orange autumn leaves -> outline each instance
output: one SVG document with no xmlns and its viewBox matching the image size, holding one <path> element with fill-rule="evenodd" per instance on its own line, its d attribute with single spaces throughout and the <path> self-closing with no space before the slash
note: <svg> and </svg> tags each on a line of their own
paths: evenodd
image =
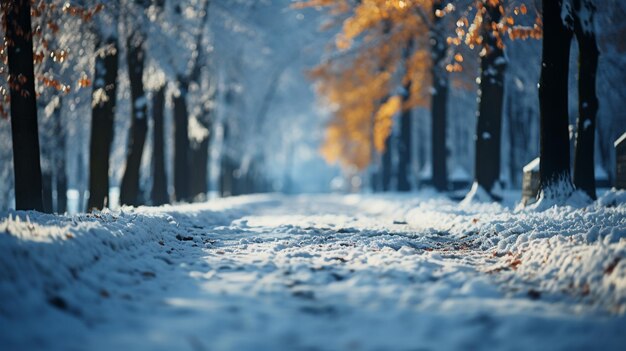
<svg viewBox="0 0 626 351">
<path fill-rule="evenodd" d="M 348 0 L 305 0 L 293 6 L 297 8 L 312 7 L 325 8 L 332 17 L 341 20 L 341 29 L 335 40 L 336 54 L 309 72 L 311 78 L 315 81 L 318 94 L 331 109 L 333 116 L 326 130 L 326 136 L 321 152 L 327 161 L 360 170 L 366 168 L 385 147 L 385 141 L 391 133 L 395 114 L 417 106 L 427 107 L 429 103 L 431 79 L 430 35 L 436 18 L 456 16 L 457 20 L 446 20 L 447 44 L 455 46 L 464 44 L 464 51 L 478 49 L 481 57 L 489 50 L 482 37 L 492 32 L 499 47 L 504 47 L 503 39 L 506 35 L 511 39 L 539 38 L 541 34 L 541 21 L 538 15 L 533 26 L 523 26 L 516 23 L 516 16 L 526 15 L 529 11 L 525 4 L 515 6 L 513 1 L 507 1 L 507 8 L 504 0 L 473 0 L 459 10 L 448 0 L 362 0 L 357 2 Z M 449 56 L 445 65 L 447 72 L 462 72 L 466 65 L 474 70 L 463 76 L 456 76 L 453 80 L 454 85 L 470 89 L 474 88 L 476 60 L 466 61 L 459 50 Z M 498 10 L 501 15 L 497 22 L 489 18 L 487 7 Z M 435 2 L 445 4 L 436 11 L 432 8 Z M 408 56 L 404 50 L 410 50 Z"/>
<path fill-rule="evenodd" d="M 74 18 L 85 23 L 90 21 L 100 12 L 104 9 L 104 5 L 100 3 L 91 4 L 87 6 L 81 6 L 58 0 L 51 1 L 47 0 L 31 1 L 31 7 L 33 51 L 33 62 L 38 69 L 45 66 L 47 60 L 62 65 L 70 58 L 70 49 L 61 47 L 57 40 L 61 27 L 60 23 L 66 18 Z M 13 44 L 6 36 L 0 45 L 0 76 L 6 82 L 6 86 L 0 86 L 0 117 L 8 118 L 8 107 L 10 100 L 8 86 L 20 91 L 20 85 L 24 84 L 23 77 L 8 77 L 8 48 Z M 62 82 L 61 78 L 54 74 L 51 69 L 44 72 L 35 72 L 36 83 L 40 88 L 37 93 L 38 96 L 43 88 L 50 88 L 67 95 L 71 90 L 70 84 Z M 91 81 L 83 71 L 76 82 L 76 88 L 83 88 L 91 85 Z M 0 5 L 0 11 L 5 15 L 13 3 L 3 1 Z M 0 26 L 6 34 L 7 18 L 3 15 L 0 19 Z M 23 90 L 22 94 L 27 93 Z"/>
<path fill-rule="evenodd" d="M 420 48 L 427 48 L 428 28 L 422 16 L 429 11 L 428 1 L 377 0 L 361 1 L 358 5 L 348 1 L 313 0 L 297 4 L 297 7 L 323 6 L 336 16 L 345 16 L 341 32 L 336 38 L 335 45 L 339 53 L 310 71 L 310 77 L 316 81 L 316 88 L 319 96 L 332 109 L 333 117 L 327 128 L 325 141 L 321 148 L 322 154 L 329 163 L 338 163 L 347 168 L 364 169 L 370 164 L 375 154 L 385 150 L 385 141 L 392 131 L 394 116 L 401 110 L 428 104 L 428 88 L 430 84 L 430 65 L 428 52 L 422 49 L 407 52 L 410 41 L 419 41 L 418 45 L 410 45 Z M 415 7 L 417 3 L 421 4 L 419 8 Z M 405 91 L 408 86 L 411 91 Z"/>
<path fill-rule="evenodd" d="M 463 14 L 455 23 L 455 34 L 447 39 L 447 44 L 457 46 L 463 43 L 471 49 L 475 47 L 481 47 L 480 57 L 484 56 L 489 48 L 484 45 L 484 35 L 491 34 L 496 40 L 496 44 L 500 49 L 504 49 L 504 37 L 507 36 L 512 40 L 520 39 L 525 40 L 530 38 L 535 39 L 540 39 L 542 35 L 542 25 L 540 16 L 535 16 L 535 23 L 531 26 L 521 25 L 517 24 L 516 17 L 526 15 L 528 12 L 527 6 L 523 3 L 518 6 L 513 6 L 507 10 L 504 0 L 477 0 L 472 8 L 473 12 L 473 18 L 471 22 L 468 20 L 469 14 Z M 496 9 L 500 16 L 499 21 L 494 21 L 489 15 L 489 8 Z M 458 63 L 453 64 L 454 70 L 448 67 L 448 71 L 457 71 Z M 462 59 L 458 61 L 456 54 L 454 59 L 458 62 L 462 62 Z"/>
</svg>

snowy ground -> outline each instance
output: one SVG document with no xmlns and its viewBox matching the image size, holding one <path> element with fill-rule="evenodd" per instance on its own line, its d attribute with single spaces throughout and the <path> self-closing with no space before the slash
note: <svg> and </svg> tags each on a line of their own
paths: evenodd
<svg viewBox="0 0 626 351">
<path fill-rule="evenodd" d="M 207 204 L 133 209 L 67 217 L 20 212 L 0 214 L 0 349 L 5 350 L 433 350 L 623 349 L 626 341 L 626 194 L 610 193 L 591 206 L 554 208 L 541 212 L 515 212 L 500 205 L 459 204 L 431 194 L 379 195 L 251 196 L 218 200 Z"/>
</svg>

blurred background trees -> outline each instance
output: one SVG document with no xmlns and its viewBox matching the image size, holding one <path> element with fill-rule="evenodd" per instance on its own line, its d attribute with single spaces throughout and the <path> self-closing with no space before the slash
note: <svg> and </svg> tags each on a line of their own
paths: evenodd
<svg viewBox="0 0 626 351">
<path fill-rule="evenodd" d="M 312 0 L 299 2 L 236 0 L 169 0 L 78 1 L 42 0 L 31 2 L 2 3 L 2 22 L 6 45 L 1 52 L 3 60 L 0 113 L 8 120 L 0 121 L 0 175 L 7 180 L 0 184 L 0 208 L 31 208 L 62 213 L 128 205 L 158 205 L 265 191 L 302 192 L 338 190 L 407 191 L 430 187 L 462 200 L 499 201 L 503 188 L 521 188 L 521 167 L 540 155 L 543 189 L 561 189 L 564 197 L 576 187 L 594 198 L 598 178 L 610 184 L 615 170 L 612 143 L 626 126 L 623 102 L 624 25 L 619 20 L 626 8 L 623 2 L 611 0 L 597 7 L 591 0 L 563 0 L 552 3 L 521 0 Z M 19 45 L 31 46 L 32 60 L 32 78 L 13 70 L 11 55 Z M 18 25 L 28 12 L 32 15 L 32 38 Z M 562 28 L 566 40 L 552 38 L 554 26 Z M 559 56 L 554 65 L 543 65 L 552 53 Z M 28 138 L 10 128 L 30 130 Z M 558 68 L 558 76 L 549 77 L 551 67 Z M 556 12 L 567 14 L 564 21 L 555 17 Z M 554 180 L 566 179 L 566 187 Z"/>
</svg>

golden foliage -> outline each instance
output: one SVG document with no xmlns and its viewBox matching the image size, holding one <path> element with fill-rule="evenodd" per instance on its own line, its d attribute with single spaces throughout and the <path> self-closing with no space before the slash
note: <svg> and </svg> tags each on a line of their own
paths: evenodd
<svg viewBox="0 0 626 351">
<path fill-rule="evenodd" d="M 469 7 L 467 11 L 456 23 L 455 36 L 447 38 L 448 44 L 457 45 L 464 43 L 472 49 L 475 47 L 482 47 L 481 55 L 486 53 L 489 49 L 486 44 L 485 36 L 493 36 L 496 42 L 496 46 L 501 49 L 504 48 L 504 37 L 508 35 L 511 40 L 521 39 L 524 40 L 529 38 L 536 39 L 540 39 L 542 35 L 542 25 L 540 15 L 535 16 L 535 23 L 531 26 L 518 25 L 515 17 L 528 14 L 528 10 L 525 4 L 518 6 L 513 6 L 507 9 L 505 3 L 514 1 L 496 0 L 474 0 L 474 6 Z M 490 16 L 490 9 L 494 10 L 500 19 L 495 19 Z M 474 12 L 474 16 L 471 21 L 468 19 L 470 10 Z"/>
<path fill-rule="evenodd" d="M 432 0 L 365 0 L 355 3 L 346 1 L 310 0 L 295 4 L 295 8 L 314 7 L 330 8 L 330 14 L 344 16 L 340 32 L 335 39 L 335 47 L 339 50 L 335 57 L 317 66 L 309 72 L 310 78 L 316 81 L 316 89 L 319 96 L 331 109 L 333 116 L 327 127 L 325 141 L 321 148 L 321 153 L 328 162 L 341 164 L 347 168 L 357 167 L 360 171 L 369 165 L 375 153 L 384 151 L 385 141 L 391 133 L 395 116 L 400 110 L 427 105 L 430 88 L 430 72 L 431 62 L 428 47 L 428 29 L 430 17 L 424 15 L 431 13 Z M 452 11 L 453 7 L 447 7 L 447 11 Z"/>
<path fill-rule="evenodd" d="M 427 107 L 430 95 L 431 77 L 430 34 L 435 18 L 457 15 L 449 31 L 453 35 L 447 38 L 447 43 L 459 47 L 446 63 L 445 67 L 448 72 L 462 72 L 467 65 L 469 73 L 453 75 L 452 80 L 454 86 L 468 89 L 475 88 L 475 76 L 477 60 L 466 60 L 463 54 L 477 48 L 481 57 L 496 47 L 503 48 L 506 35 L 511 39 L 541 38 L 542 27 L 539 15 L 532 26 L 519 25 L 520 17 L 526 15 L 530 10 L 523 4 L 518 6 L 512 5 L 516 0 L 507 0 L 509 7 L 505 7 L 505 0 L 473 0 L 468 3 L 472 6 L 456 9 L 451 0 L 304 0 L 292 6 L 296 8 L 325 8 L 332 17 L 342 19 L 340 33 L 336 36 L 334 46 L 337 50 L 334 57 L 310 71 L 310 77 L 315 80 L 318 94 L 331 109 L 333 117 L 328 127 L 322 153 L 328 162 L 338 162 L 347 167 L 365 168 L 372 160 L 375 153 L 384 151 L 385 140 L 391 133 L 395 115 L 401 110 L 407 110 L 417 106 Z"/>
</svg>

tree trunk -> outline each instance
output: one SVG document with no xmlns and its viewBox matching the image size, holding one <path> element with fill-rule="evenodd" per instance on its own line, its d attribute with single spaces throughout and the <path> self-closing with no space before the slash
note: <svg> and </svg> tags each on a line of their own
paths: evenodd
<svg viewBox="0 0 626 351">
<path fill-rule="evenodd" d="M 78 196 L 76 210 L 78 212 L 84 211 L 85 199 L 86 194 L 85 193 L 85 179 L 84 159 L 83 155 L 82 150 L 77 153 L 76 158 L 75 176 L 76 182 L 76 187 L 78 191 Z M 78 142 L 79 146 L 82 142 L 82 136 L 80 136 L 80 141 Z"/>
<path fill-rule="evenodd" d="M 127 157 L 126 162 L 126 168 L 122 180 L 120 194 L 120 204 L 136 206 L 142 204 L 139 186 L 141 161 L 147 132 L 147 101 L 145 96 L 142 78 L 144 67 L 144 37 L 139 32 L 135 32 L 127 39 L 127 46 L 128 50 L 127 54 L 128 68 L 131 92 L 131 108 L 132 112 L 131 121 L 131 128 L 129 132 Z"/>
<path fill-rule="evenodd" d="M 65 154 L 65 145 L 62 149 L 63 155 L 59 159 L 56 165 L 56 189 L 57 193 L 56 204 L 56 212 L 60 214 L 64 214 L 67 210 L 67 184 L 66 163 Z M 64 138 L 62 143 L 65 144 Z"/>
<path fill-rule="evenodd" d="M 206 199 L 206 195 L 208 191 L 207 181 L 208 177 L 207 167 L 209 158 L 208 151 L 210 140 L 208 136 L 206 138 L 196 145 L 191 147 L 191 165 L 193 165 L 192 169 L 190 169 L 191 198 L 197 201 L 203 201 Z"/>
<path fill-rule="evenodd" d="M 188 89 L 190 83 L 198 83 L 201 76 L 201 72 L 202 66 L 201 61 L 204 57 L 203 39 L 206 23 L 208 22 L 210 1 L 205 0 L 202 6 L 203 10 L 203 16 L 200 23 L 196 37 L 195 57 L 190 74 L 184 79 L 179 78 L 179 85 L 181 92 L 180 99 L 175 98 L 176 141 L 175 156 L 175 172 L 174 176 L 175 188 L 175 194 L 178 201 L 201 201 L 206 196 L 207 190 L 207 176 L 208 148 L 209 142 L 208 138 L 204 140 L 196 145 L 190 145 L 187 129 L 188 119 L 186 100 Z M 182 132 L 184 127 L 184 137 Z M 176 107 L 178 103 L 178 110 Z"/>
<path fill-rule="evenodd" d="M 202 115 L 198 117 L 198 122 L 210 132 L 208 134 L 201 142 L 195 141 L 191 145 L 190 152 L 191 164 L 193 169 L 190 170 L 190 186 L 191 198 L 195 201 L 206 201 L 208 190 L 208 175 L 209 153 L 209 146 L 212 134 L 211 129 L 211 113 L 210 109 L 204 107 L 200 107 Z"/>
<path fill-rule="evenodd" d="M 391 148 L 392 140 L 392 133 L 387 138 L 385 142 L 385 149 L 382 155 L 381 173 L 382 191 L 385 192 L 392 190 L 391 188 L 392 176 L 392 152 Z"/>
<path fill-rule="evenodd" d="M 53 202 L 53 175 L 50 168 L 42 173 L 42 195 L 44 210 L 49 213 L 54 213 Z"/>
<path fill-rule="evenodd" d="M 174 197 L 175 201 L 190 201 L 189 180 L 188 174 L 189 172 L 189 156 L 188 117 L 186 100 L 188 85 L 184 79 L 179 78 L 178 82 L 179 88 L 179 94 L 173 98 L 174 112 Z"/>
<path fill-rule="evenodd" d="M 376 193 L 382 191 L 382 166 L 379 162 L 380 160 L 377 155 L 375 161 L 369 168 L 369 172 L 364 175 L 364 177 L 369 177 L 370 188 L 372 192 Z"/>
<path fill-rule="evenodd" d="M 542 1 L 544 30 L 542 48 L 542 63 L 539 90 L 540 114 L 540 189 L 543 197 L 561 202 L 571 195 L 573 188 L 570 176 L 569 136 L 568 125 L 568 79 L 570 46 L 572 32 L 563 22 L 561 16 L 562 0 Z"/>
<path fill-rule="evenodd" d="M 412 111 L 409 109 L 404 109 L 400 117 L 400 135 L 398 147 L 398 157 L 397 180 L 397 190 L 402 192 L 411 191 L 411 185 L 409 179 L 409 174 L 411 169 L 412 159 Z M 410 96 L 411 85 L 410 80 L 404 87 L 405 93 L 403 97 L 403 106 L 405 105 Z"/>
<path fill-rule="evenodd" d="M 488 0 L 483 0 L 487 17 L 483 32 L 483 46 L 486 52 L 481 58 L 480 79 L 478 95 L 478 107 L 477 126 L 475 138 L 476 143 L 475 158 L 475 181 L 495 200 L 502 200 L 493 193 L 494 186 L 499 179 L 500 171 L 501 129 L 504 92 L 504 73 L 506 64 L 503 49 L 498 46 L 497 39 L 493 34 L 491 24 L 499 23 L 501 16 L 499 5 L 493 7 Z"/>
<path fill-rule="evenodd" d="M 590 197 L 595 200 L 596 196 L 594 151 L 596 118 L 598 109 L 598 99 L 596 93 L 596 76 L 599 53 L 594 30 L 594 19 L 595 7 L 591 0 L 573 0 L 574 30 L 579 46 L 579 71 L 578 82 L 579 114 L 577 122 L 577 133 L 574 160 L 574 174 L 573 179 L 575 187 L 582 190 Z"/>
<path fill-rule="evenodd" d="M 62 99 L 60 96 L 54 112 L 55 148 L 52 167 L 53 171 L 56 193 L 55 212 L 61 214 L 65 213 L 67 209 L 67 186 L 66 163 L 66 133 L 62 119 Z"/>
<path fill-rule="evenodd" d="M 238 168 L 234 161 L 232 164 L 232 168 L 233 170 L 231 174 L 232 174 L 232 194 L 230 195 L 237 196 L 242 195 L 244 194 L 243 185 L 243 181 L 245 176 L 246 175 L 242 173 L 241 166 L 240 164 Z"/>
<path fill-rule="evenodd" d="M 431 150 L 432 154 L 431 160 L 432 170 L 432 184 L 437 191 L 448 191 L 447 174 L 447 167 L 446 162 L 447 158 L 446 139 L 446 122 L 447 114 L 446 109 L 448 90 L 448 78 L 444 66 L 447 49 L 445 39 L 442 33 L 443 27 L 441 19 L 434 14 L 438 10 L 443 10 L 443 4 L 441 0 L 436 0 L 433 7 L 434 24 L 435 30 L 431 30 L 432 81 L 431 114 L 432 114 L 432 146 Z"/>
<path fill-rule="evenodd" d="M 400 117 L 400 136 L 398 146 L 397 185 L 397 190 L 402 192 L 411 190 L 411 185 L 409 179 L 409 175 L 412 163 L 412 111 L 406 108 L 406 104 L 410 98 L 412 85 L 410 79 L 403 85 L 403 91 L 402 102 L 403 110 Z M 412 37 L 407 43 L 403 53 L 403 58 L 405 63 L 405 67 L 413 52 L 414 41 Z"/>
<path fill-rule="evenodd" d="M 111 144 L 113 140 L 115 111 L 117 90 L 118 56 L 117 38 L 109 36 L 103 46 L 98 43 L 97 47 L 101 49 L 100 54 L 96 58 L 92 99 L 92 119 L 90 149 L 89 193 L 88 210 L 100 210 L 107 206 L 109 189 L 109 163 Z M 111 46 L 113 50 L 103 50 L 107 46 Z"/>
<path fill-rule="evenodd" d="M 219 185 L 219 191 L 221 197 L 227 197 L 232 195 L 233 169 L 230 165 L 231 165 L 229 153 L 229 147 L 230 133 L 227 123 L 222 123 L 223 130 L 221 152 L 220 162 Z M 227 104 L 233 102 L 229 99 L 233 96 L 228 94 L 226 100 Z"/>
<path fill-rule="evenodd" d="M 220 193 L 221 197 L 227 197 L 233 195 L 233 185 L 234 179 L 233 174 L 234 168 L 230 159 L 227 155 L 223 155 L 221 160 L 220 171 Z"/>
<path fill-rule="evenodd" d="M 523 162 L 528 160 L 529 152 L 532 156 L 532 149 L 528 146 L 531 141 L 531 128 L 530 124 L 531 120 L 531 114 L 521 107 L 525 103 L 517 104 L 514 100 L 514 93 L 510 92 L 506 94 L 507 103 L 508 127 L 507 132 L 510 145 L 509 150 L 509 168 L 511 184 L 514 188 L 518 189 L 522 186 L 521 181 Z"/>
<path fill-rule="evenodd" d="M 43 211 L 42 184 L 36 102 L 31 21 L 31 6 L 29 0 L 16 0 L 6 5 L 6 37 L 11 43 L 8 47 L 9 82 L 11 103 L 10 105 L 15 183 L 15 198 L 17 210 L 32 210 Z"/>
<path fill-rule="evenodd" d="M 153 105 L 152 110 L 154 123 L 153 128 L 153 181 L 151 195 L 152 205 L 159 206 L 169 202 L 169 198 L 167 188 L 167 178 L 165 166 L 165 152 L 164 129 L 165 88 L 165 84 L 157 90 L 153 96 Z"/>
</svg>

